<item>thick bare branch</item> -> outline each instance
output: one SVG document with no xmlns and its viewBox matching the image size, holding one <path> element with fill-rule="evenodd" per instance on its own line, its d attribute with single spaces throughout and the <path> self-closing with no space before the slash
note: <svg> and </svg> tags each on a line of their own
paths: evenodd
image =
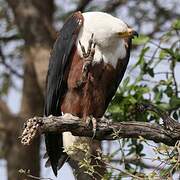
<svg viewBox="0 0 180 180">
<path fill-rule="evenodd" d="M 172 129 L 170 130 L 160 125 L 153 123 L 154 124 L 143 122 L 126 122 L 112 123 L 108 123 L 108 119 L 102 118 L 98 120 L 96 133 L 94 136 L 93 132 L 92 127 L 88 127 L 81 119 L 70 114 L 66 114 L 63 116 L 57 117 L 53 116 L 45 117 L 36 117 L 29 119 L 25 126 L 25 130 L 23 131 L 22 138 L 21 142 L 25 145 L 29 144 L 36 135 L 46 132 L 57 132 L 61 133 L 66 131 L 70 131 L 74 136 L 79 136 L 92 137 L 99 140 L 114 140 L 120 138 L 137 138 L 140 136 L 148 140 L 152 140 L 156 142 L 161 142 L 168 145 L 174 145 L 178 139 L 180 141 L 180 124 Z"/>
</svg>

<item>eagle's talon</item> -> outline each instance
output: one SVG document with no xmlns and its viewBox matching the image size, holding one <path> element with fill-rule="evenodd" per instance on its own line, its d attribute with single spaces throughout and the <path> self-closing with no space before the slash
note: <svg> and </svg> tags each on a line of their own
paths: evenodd
<svg viewBox="0 0 180 180">
<path fill-rule="evenodd" d="M 86 52 L 85 48 L 81 43 L 79 40 L 79 44 L 81 48 L 82 54 L 85 59 L 85 61 L 92 61 L 95 53 L 95 48 L 96 44 L 93 39 L 94 35 L 95 34 L 92 34 L 90 39 L 88 43 L 87 52 Z"/>
<path fill-rule="evenodd" d="M 85 73 L 83 72 L 87 71 L 87 67 L 89 63 L 87 62 L 86 61 L 83 65 L 82 69 L 82 73 Z"/>
<path fill-rule="evenodd" d="M 87 52 L 86 52 L 85 48 L 81 43 L 79 40 L 79 44 L 81 48 L 82 54 L 84 58 L 84 63 L 82 69 L 82 80 L 80 81 L 84 82 L 87 77 L 89 71 L 89 67 L 93 65 L 93 61 L 94 57 L 96 44 L 93 39 L 94 35 L 95 34 L 92 34 L 90 39 L 88 43 L 89 43 L 88 45 Z"/>
<path fill-rule="evenodd" d="M 94 117 L 90 120 L 92 121 L 93 130 L 93 134 L 92 139 L 95 137 L 97 128 L 97 121 Z"/>
<path fill-rule="evenodd" d="M 96 63 L 97 62 L 93 61 L 95 52 L 95 48 L 96 44 L 95 42 L 92 49 L 91 47 L 91 50 L 89 54 L 88 53 L 88 57 L 85 58 L 84 56 L 85 60 L 84 58 L 84 63 L 82 67 L 82 76 L 80 80 L 82 82 L 81 84 L 85 83 L 83 82 L 87 82 L 86 79 L 87 81 L 88 74 L 90 70 Z"/>
<path fill-rule="evenodd" d="M 91 121 L 91 117 L 89 115 L 85 120 L 85 126 L 88 127 L 89 127 Z"/>
<path fill-rule="evenodd" d="M 81 80 L 76 81 L 76 87 L 78 88 L 82 87 L 82 85 L 87 81 L 83 80 L 85 78 L 81 78 Z"/>
<path fill-rule="evenodd" d="M 87 61 L 89 60 L 85 61 L 84 65 L 83 66 L 82 70 L 83 74 L 85 71 L 86 73 L 88 69 L 91 64 L 92 64 L 91 61 Z"/>
<path fill-rule="evenodd" d="M 82 76 L 81 81 L 84 82 L 85 82 L 85 81 L 87 78 L 89 70 L 92 65 L 92 62 L 88 60 L 86 61 L 85 62 L 82 68 Z"/>
<path fill-rule="evenodd" d="M 80 45 L 83 57 L 86 57 L 87 55 L 85 48 L 81 43 L 81 41 L 79 41 L 79 45 Z"/>
<path fill-rule="evenodd" d="M 93 134 L 92 139 L 95 137 L 97 128 L 97 122 L 96 118 L 92 117 L 93 116 L 88 116 L 87 118 L 86 116 L 85 123 L 86 127 L 89 127 L 90 123 L 92 123 Z"/>
<path fill-rule="evenodd" d="M 94 58 L 95 51 L 96 43 L 94 43 L 93 47 L 90 52 L 88 60 L 92 62 Z"/>
<path fill-rule="evenodd" d="M 90 39 L 88 43 L 87 56 L 87 58 L 90 54 L 92 49 L 92 46 L 94 41 L 93 40 L 94 34 L 92 34 Z"/>
<path fill-rule="evenodd" d="M 173 131 L 174 130 L 174 126 L 175 126 L 174 122 L 171 118 L 168 118 L 164 119 L 164 125 L 165 129 L 170 130 L 168 131 Z"/>
</svg>

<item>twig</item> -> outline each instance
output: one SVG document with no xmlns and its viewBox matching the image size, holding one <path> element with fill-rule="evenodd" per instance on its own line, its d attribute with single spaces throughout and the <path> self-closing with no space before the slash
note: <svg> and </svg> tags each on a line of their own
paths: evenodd
<svg viewBox="0 0 180 180">
<path fill-rule="evenodd" d="M 143 161 L 144 160 L 139 157 L 131 157 L 129 158 L 117 159 L 113 159 L 109 161 L 113 163 L 118 163 L 122 164 L 122 163 L 126 164 L 130 164 L 128 163 L 136 165 L 142 165 L 140 166 L 148 169 L 152 169 L 156 167 L 155 165 L 149 164 Z"/>
<path fill-rule="evenodd" d="M 137 105 L 138 109 L 143 112 L 144 111 L 151 111 L 155 113 L 160 117 L 162 118 L 164 124 L 164 128 L 171 131 L 177 131 L 175 130 L 179 131 L 180 129 L 180 123 L 179 123 L 171 118 L 167 112 L 157 107 L 152 104 L 141 104 Z"/>
<path fill-rule="evenodd" d="M 20 78 L 23 78 L 23 75 L 20 74 L 8 64 L 6 62 L 4 54 L 3 54 L 1 46 L 0 47 L 0 55 L 1 59 L 0 63 L 1 63 L 13 74 Z"/>
<path fill-rule="evenodd" d="M 0 37 L 0 41 L 7 42 L 14 40 L 18 40 L 21 39 L 20 35 L 16 34 L 18 35 L 14 34 L 16 35 L 8 36 L 4 36 Z"/>
<path fill-rule="evenodd" d="M 106 7 L 102 10 L 105 12 L 109 12 L 108 13 L 114 12 L 120 5 L 127 3 L 127 0 L 110 0 L 106 3 Z"/>
<path fill-rule="evenodd" d="M 19 172 L 20 174 L 25 175 L 25 176 L 33 179 L 42 180 L 52 180 L 54 179 L 41 177 L 34 176 L 30 174 L 30 170 L 28 170 L 20 169 Z"/>
<path fill-rule="evenodd" d="M 92 0 L 81 0 L 78 5 L 78 6 L 75 11 L 76 13 L 76 11 L 80 11 L 83 12 L 84 10 Z"/>
<path fill-rule="evenodd" d="M 176 60 L 172 58 L 171 61 L 171 65 L 172 69 L 171 67 L 172 77 L 174 82 L 175 90 L 175 96 L 178 97 L 178 85 L 175 74 L 175 65 L 176 61 L 175 63 Z"/>
<path fill-rule="evenodd" d="M 118 171 L 131 177 L 139 180 L 143 180 L 145 178 L 142 178 L 133 174 L 128 172 L 129 171 L 124 171 L 120 169 L 115 167 L 109 163 L 104 162 L 106 165 L 113 169 Z"/>
</svg>

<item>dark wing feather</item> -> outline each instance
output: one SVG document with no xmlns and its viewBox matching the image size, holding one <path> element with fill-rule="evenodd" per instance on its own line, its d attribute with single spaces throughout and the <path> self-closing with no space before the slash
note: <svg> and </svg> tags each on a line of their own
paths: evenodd
<svg viewBox="0 0 180 180">
<path fill-rule="evenodd" d="M 106 101 L 106 105 L 105 107 L 107 108 L 110 102 L 115 94 L 120 83 L 123 77 L 127 67 L 129 61 L 130 55 L 131 46 L 132 42 L 131 38 L 130 38 L 125 41 L 127 41 L 126 56 L 123 60 L 124 61 L 123 66 L 119 72 L 118 75 L 117 79 L 114 85 L 110 88 Z"/>
<path fill-rule="evenodd" d="M 64 74 L 68 64 L 71 62 L 70 55 L 71 51 L 73 48 L 77 39 L 78 34 L 81 27 L 83 23 L 83 17 L 81 13 L 77 12 L 72 15 L 65 23 L 61 30 L 60 29 L 60 34 L 55 43 L 52 51 L 50 59 L 48 72 L 47 77 L 47 84 L 45 104 L 45 116 L 47 116 L 52 115 L 57 116 L 61 115 L 60 104 L 61 99 L 64 94 L 66 90 L 67 82 L 66 84 L 66 79 L 64 78 Z M 57 175 L 58 161 L 60 162 L 64 162 L 64 158 L 68 159 L 67 158 L 67 157 L 63 151 L 63 145 L 62 134 L 58 134 L 46 133 L 45 136 L 46 147 L 48 155 L 50 159 L 51 164 L 54 174 Z"/>
</svg>

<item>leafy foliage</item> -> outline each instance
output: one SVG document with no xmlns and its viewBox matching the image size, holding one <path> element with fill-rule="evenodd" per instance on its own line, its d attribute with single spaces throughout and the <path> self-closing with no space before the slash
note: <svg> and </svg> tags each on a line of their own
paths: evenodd
<svg viewBox="0 0 180 180">
<path fill-rule="evenodd" d="M 179 120 L 180 116 L 180 94 L 178 81 L 180 80 L 177 75 L 179 66 L 180 46 L 180 41 L 179 37 L 180 29 L 180 21 L 177 20 L 172 23 L 171 29 L 167 32 L 163 33 L 159 38 L 153 41 L 149 38 L 143 35 L 133 40 L 133 45 L 141 45 L 141 51 L 137 59 L 137 62 L 131 67 L 130 71 L 121 84 L 118 91 L 108 109 L 108 112 L 112 117 L 114 121 L 154 121 L 161 122 L 161 119 L 156 115 L 152 113 L 141 113 L 136 109 L 136 104 L 147 103 L 154 103 L 157 107 L 165 109 L 174 119 Z M 130 173 L 137 175 L 140 179 L 144 178 L 148 179 L 174 177 L 177 177 L 177 173 L 180 169 L 179 164 L 180 164 L 179 153 L 180 152 L 179 143 L 174 147 L 169 147 L 162 144 L 152 146 L 149 142 L 140 137 L 140 139 L 124 139 L 119 142 L 120 153 L 117 151 L 111 154 L 111 160 L 118 155 L 122 157 L 118 162 L 119 166 L 124 164 L 124 168 Z M 154 151 L 155 155 L 154 157 L 147 157 L 145 146 L 152 147 L 152 151 Z M 151 165 L 146 166 L 144 162 L 148 158 L 156 162 L 151 172 Z M 119 179 L 124 176 L 122 172 L 116 174 L 116 178 Z M 109 175 L 115 174 L 113 170 L 110 170 Z M 149 169 L 148 174 L 143 172 L 145 169 Z M 132 159 L 132 161 L 125 163 L 127 159 Z M 137 159 L 133 161 L 134 157 Z M 123 163 L 120 161 L 124 159 Z"/>
</svg>

